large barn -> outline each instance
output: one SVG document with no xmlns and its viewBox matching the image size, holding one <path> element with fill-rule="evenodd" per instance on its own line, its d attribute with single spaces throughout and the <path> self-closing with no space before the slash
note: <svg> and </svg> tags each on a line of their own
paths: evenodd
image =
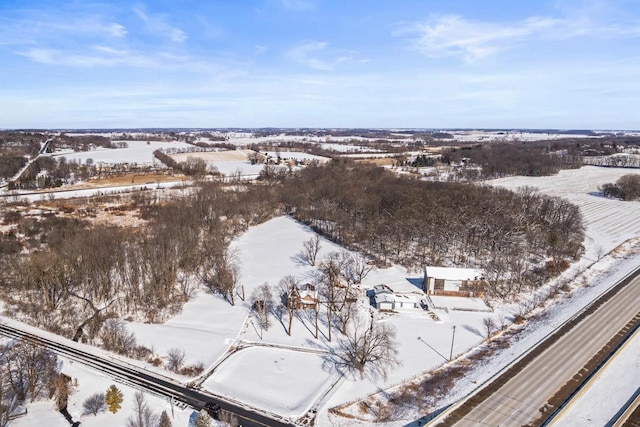
<svg viewBox="0 0 640 427">
<path fill-rule="evenodd" d="M 483 272 L 477 269 L 463 268 L 458 268 L 436 267 L 426 266 L 424 272 L 423 290 L 429 295 L 458 296 L 479 296 L 482 292 L 484 281 Z"/>
</svg>

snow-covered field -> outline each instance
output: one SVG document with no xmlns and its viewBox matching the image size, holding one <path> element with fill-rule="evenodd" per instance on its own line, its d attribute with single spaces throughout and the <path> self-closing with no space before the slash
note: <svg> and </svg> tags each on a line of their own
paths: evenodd
<svg viewBox="0 0 640 427">
<path fill-rule="evenodd" d="M 129 330 L 135 334 L 139 343 L 154 349 L 157 354 L 165 355 L 173 348 L 184 349 L 186 353 L 185 365 L 203 362 L 205 368 L 211 366 L 219 357 L 223 355 L 239 333 L 248 313 L 242 309 L 235 309 L 222 299 L 200 289 L 192 299 L 183 306 L 183 311 L 163 324 L 152 324 L 133 322 L 128 324 Z"/>
<path fill-rule="evenodd" d="M 257 177 L 264 167 L 263 163 L 253 164 L 249 161 L 249 154 L 256 153 L 252 150 L 235 150 L 231 151 L 209 152 L 182 153 L 170 155 L 173 159 L 179 162 L 185 162 L 190 156 L 204 160 L 210 168 L 214 168 L 222 174 L 227 176 L 239 173 L 242 177 Z M 278 153 L 274 151 L 268 151 L 263 153 L 275 159 L 279 155 L 284 160 L 294 159 L 298 161 L 313 160 L 324 162 L 328 160 L 327 158 L 314 155 L 302 152 L 292 151 L 282 151 Z"/>
<path fill-rule="evenodd" d="M 92 159 L 94 164 L 98 165 L 101 164 L 109 165 L 125 163 L 135 163 L 139 165 L 146 165 L 161 164 L 153 155 L 153 151 L 160 149 L 166 150 L 175 149 L 184 149 L 193 148 L 193 146 L 183 142 L 179 142 L 145 141 L 119 141 L 124 142 L 129 146 L 126 148 L 115 148 L 111 149 L 99 147 L 91 151 L 62 154 L 58 155 L 54 154 L 55 157 L 63 157 L 70 161 L 85 163 L 88 159 Z"/>
<path fill-rule="evenodd" d="M 304 415 L 310 408 L 312 404 L 330 385 L 335 376 L 327 375 L 326 369 L 323 365 L 323 357 L 318 354 L 267 347 L 252 347 L 240 351 L 221 365 L 217 371 L 203 386 L 216 391 L 226 396 L 258 408 L 264 409 L 294 420 Z"/>
<path fill-rule="evenodd" d="M 91 188 L 72 190 L 51 191 L 47 190 L 43 191 L 25 191 L 13 190 L 4 192 L 5 200 L 12 202 L 33 202 L 43 200 L 63 199 L 81 197 L 88 197 L 131 192 L 152 190 L 159 189 L 167 189 L 175 187 L 179 187 L 189 183 L 184 181 L 167 181 L 148 184 L 119 185 L 115 186 Z"/>
<path fill-rule="evenodd" d="M 557 175 L 544 177 L 509 177 L 488 181 L 487 184 L 498 186 L 514 190 L 524 186 L 535 187 L 545 194 L 562 197 L 579 206 L 585 220 L 587 240 L 584 244 L 587 248 L 587 256 L 594 257 L 601 247 L 605 253 L 632 237 L 640 236 L 640 202 L 634 201 L 623 201 L 601 197 L 599 189 L 602 184 L 615 182 L 620 176 L 632 173 L 640 173 L 637 169 L 607 168 L 591 166 L 586 166 L 579 169 L 565 170 L 560 171 Z"/>
</svg>

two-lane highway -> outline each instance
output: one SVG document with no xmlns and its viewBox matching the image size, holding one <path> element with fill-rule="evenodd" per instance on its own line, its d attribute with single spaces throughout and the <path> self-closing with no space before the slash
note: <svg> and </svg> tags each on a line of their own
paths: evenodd
<svg viewBox="0 0 640 427">
<path fill-rule="evenodd" d="M 230 402 L 212 394 L 188 387 L 160 374 L 148 371 L 109 357 L 100 356 L 88 346 L 60 337 L 50 338 L 46 333 L 38 334 L 29 326 L 20 327 L 20 323 L 13 321 L 0 321 L 0 334 L 5 336 L 33 341 L 39 343 L 60 355 L 91 367 L 108 375 L 117 380 L 175 401 L 182 402 L 196 409 L 202 409 L 209 401 L 217 404 L 221 409 L 235 414 L 243 426 L 259 427 L 270 426 L 291 426 L 295 425 L 284 420 L 273 417 L 237 403 Z"/>
</svg>

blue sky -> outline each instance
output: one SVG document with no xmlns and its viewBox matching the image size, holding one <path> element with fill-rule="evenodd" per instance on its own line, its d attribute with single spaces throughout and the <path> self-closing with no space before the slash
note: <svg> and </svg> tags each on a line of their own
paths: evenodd
<svg viewBox="0 0 640 427">
<path fill-rule="evenodd" d="M 0 1 L 0 128 L 227 127 L 286 127 L 555 128 L 640 129 L 640 3 L 635 0 L 383 0 L 330 0 L 92 1 Z"/>
</svg>

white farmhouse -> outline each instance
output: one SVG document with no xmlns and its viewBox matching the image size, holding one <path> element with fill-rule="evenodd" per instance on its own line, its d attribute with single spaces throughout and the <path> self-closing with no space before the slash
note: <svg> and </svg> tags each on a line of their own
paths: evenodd
<svg viewBox="0 0 640 427">
<path fill-rule="evenodd" d="M 411 285 L 397 284 L 387 285 L 385 284 L 375 285 L 373 291 L 373 298 L 376 308 L 383 310 L 423 309 L 428 308 L 426 295 L 419 289 Z"/>
</svg>

